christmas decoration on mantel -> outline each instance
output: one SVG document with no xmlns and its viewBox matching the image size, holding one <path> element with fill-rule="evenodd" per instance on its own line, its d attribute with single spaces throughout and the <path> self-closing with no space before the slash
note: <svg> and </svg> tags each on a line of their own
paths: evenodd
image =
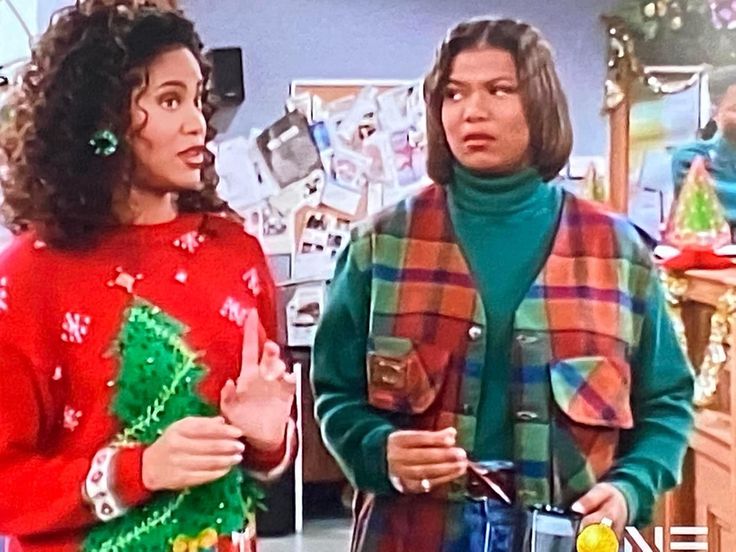
<svg viewBox="0 0 736 552">
<path fill-rule="evenodd" d="M 633 37 L 627 29 L 625 20 L 618 16 L 604 16 L 602 18 L 608 29 L 608 50 L 607 77 L 605 83 L 605 108 L 612 111 L 624 100 L 626 93 L 622 88 L 620 83 L 628 82 L 637 78 L 642 72 L 635 51 Z"/>
<path fill-rule="evenodd" d="M 735 263 L 728 257 L 717 255 L 715 251 L 731 242 L 730 230 L 703 158 L 697 157 L 693 162 L 671 213 L 665 233 L 665 242 L 678 251 L 662 263 L 661 279 L 664 286 L 668 307 L 680 345 L 687 356 L 688 349 L 681 309 L 688 287 L 688 280 L 684 275 L 685 270 L 697 268 L 717 269 L 732 267 Z M 732 329 L 736 329 L 736 289 L 729 288 L 718 300 L 710 322 L 710 334 L 701 365 L 696 373 L 694 402 L 696 406 L 703 407 L 711 405 L 715 400 L 719 376 L 727 360 L 726 354 Z"/>
<path fill-rule="evenodd" d="M 731 0 L 621 0 L 613 12 L 602 16 L 608 35 L 608 73 L 606 83 L 606 109 L 613 110 L 624 100 L 625 93 L 620 84 L 640 78 L 654 93 L 665 94 L 683 90 L 697 82 L 697 77 L 687 77 L 673 86 L 662 82 L 656 75 L 646 71 L 645 66 L 720 66 L 736 64 L 736 3 Z"/>
<path fill-rule="evenodd" d="M 719 381 L 719 377 L 727 361 L 727 351 L 731 345 L 729 341 L 732 329 L 736 328 L 736 289 L 730 288 L 718 298 L 715 310 L 710 321 L 710 332 L 702 362 L 696 373 L 693 403 L 699 407 L 706 407 L 711 405 L 715 402 Z M 663 270 L 661 274 L 661 278 L 665 291 L 670 315 L 673 321 L 678 340 L 686 355 L 688 351 L 684 325 L 681 312 L 682 303 L 688 288 L 688 280 L 674 272 Z"/>
</svg>

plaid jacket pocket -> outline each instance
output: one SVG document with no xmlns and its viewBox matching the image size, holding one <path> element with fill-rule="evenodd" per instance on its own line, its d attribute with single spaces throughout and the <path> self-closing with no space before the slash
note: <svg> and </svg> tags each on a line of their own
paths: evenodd
<svg viewBox="0 0 736 552">
<path fill-rule="evenodd" d="M 631 382 L 629 365 L 623 360 L 609 358 L 601 356 L 580 357 L 561 359 L 551 364 L 550 371 L 552 394 L 558 408 L 573 421 L 581 424 L 613 428 L 629 429 L 633 427 L 633 418 L 630 403 Z"/>
<path fill-rule="evenodd" d="M 371 405 L 380 409 L 407 414 L 420 414 L 426 412 L 438 397 L 442 387 L 450 354 L 447 349 L 427 344 L 416 344 L 410 339 L 391 336 L 372 336 L 369 341 L 369 348 L 367 355 L 368 400 Z"/>
<path fill-rule="evenodd" d="M 634 426 L 629 397 L 630 389 L 629 365 L 622 359 L 599 356 L 588 356 L 562 359 L 550 364 L 550 372 L 552 396 L 555 405 L 550 438 L 551 445 L 553 493 L 556 503 L 567 506 L 591 488 L 613 465 L 619 441 L 620 431 Z"/>
</svg>

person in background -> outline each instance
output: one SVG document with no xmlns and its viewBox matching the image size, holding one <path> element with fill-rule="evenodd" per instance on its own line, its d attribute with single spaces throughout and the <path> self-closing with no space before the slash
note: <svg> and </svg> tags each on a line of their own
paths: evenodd
<svg viewBox="0 0 736 552">
<path fill-rule="evenodd" d="M 678 483 L 692 421 L 693 378 L 670 322 L 655 266 L 631 224 L 550 184 L 568 160 L 573 140 L 567 106 L 548 45 L 537 30 L 523 22 L 501 19 L 480 19 L 461 22 L 447 33 L 424 84 L 428 113 L 428 173 L 435 183 L 358 230 L 339 260 L 314 345 L 312 378 L 316 413 L 326 444 L 356 489 L 352 550 L 356 552 L 502 552 L 512 550 L 520 528 L 518 509 L 539 503 L 579 512 L 583 527 L 609 518 L 620 537 L 626 524 L 647 525 L 657 496 Z"/>
<path fill-rule="evenodd" d="M 672 158 L 672 169 L 675 194 L 679 193 L 693 160 L 698 156 L 703 157 L 714 181 L 716 193 L 724 209 L 727 220 L 733 231 L 736 226 L 736 74 L 730 73 L 714 76 L 711 83 L 712 99 L 716 109 L 713 119 L 707 124 L 701 137 L 693 142 L 684 145 L 675 151 Z"/>
</svg>

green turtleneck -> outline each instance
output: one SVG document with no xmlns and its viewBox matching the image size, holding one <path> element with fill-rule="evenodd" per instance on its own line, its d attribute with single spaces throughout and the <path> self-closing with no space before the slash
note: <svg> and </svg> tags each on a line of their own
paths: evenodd
<svg viewBox="0 0 736 552">
<path fill-rule="evenodd" d="M 513 426 L 508 401 L 508 390 L 512 336 L 514 314 L 545 261 L 551 246 L 562 204 L 562 193 L 559 187 L 546 184 L 535 169 L 528 169 L 510 176 L 489 177 L 476 174 L 457 164 L 449 188 L 448 201 L 451 219 L 460 243 L 484 303 L 488 332 L 486 359 L 482 380 L 483 386 L 479 408 L 479 418 L 474 455 L 478 458 L 510 459 L 512 455 Z"/>
</svg>

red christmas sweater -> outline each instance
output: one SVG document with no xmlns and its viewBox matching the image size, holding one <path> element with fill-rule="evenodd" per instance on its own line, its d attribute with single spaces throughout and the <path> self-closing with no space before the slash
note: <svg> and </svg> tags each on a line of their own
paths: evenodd
<svg viewBox="0 0 736 552">
<path fill-rule="evenodd" d="M 25 552 L 69 552 L 78 550 L 88 528 L 101 521 L 81 493 L 96 453 L 110 444 L 120 427 L 110 410 L 119 364 L 111 349 L 122 326 L 124 314 L 134 295 L 154 304 L 189 328 L 184 338 L 191 349 L 202 354 L 201 362 L 208 370 L 198 389 L 202 396 L 216 406 L 223 383 L 239 375 L 243 325 L 248 309 L 257 308 L 266 334 L 273 340 L 276 332 L 273 283 L 259 243 L 236 223 L 217 215 L 185 214 L 168 223 L 146 226 L 128 226 L 105 232 L 97 245 L 89 250 L 58 250 L 46 246 L 30 233 L 19 237 L 0 255 L 0 411 L 0 534 L 13 535 Z M 110 468 L 112 491 L 122 507 L 133 507 L 147 501 L 151 495 L 141 482 L 142 446 L 117 450 Z M 284 468 L 293 457 L 294 441 L 291 430 L 282 449 L 270 454 L 246 447 L 244 468 L 272 476 Z"/>
</svg>

